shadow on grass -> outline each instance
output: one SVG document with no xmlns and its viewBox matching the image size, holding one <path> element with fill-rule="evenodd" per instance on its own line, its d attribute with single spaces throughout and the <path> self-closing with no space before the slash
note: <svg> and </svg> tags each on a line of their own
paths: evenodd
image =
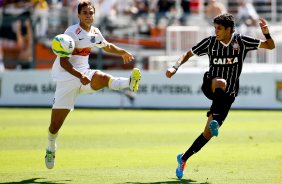
<svg viewBox="0 0 282 184">
<path fill-rule="evenodd" d="M 71 181 L 71 180 L 55 181 L 37 181 L 35 180 L 43 179 L 45 178 L 31 178 L 33 179 L 29 179 L 15 182 L 16 181 L 12 182 L 0 182 L 0 184 L 67 184 L 65 183 Z"/>
<path fill-rule="evenodd" d="M 170 181 L 154 182 L 126 182 L 123 184 L 212 184 L 210 183 L 206 181 L 207 182 L 202 182 L 200 183 L 194 180 L 188 179 L 174 179 L 174 178 Z"/>
</svg>

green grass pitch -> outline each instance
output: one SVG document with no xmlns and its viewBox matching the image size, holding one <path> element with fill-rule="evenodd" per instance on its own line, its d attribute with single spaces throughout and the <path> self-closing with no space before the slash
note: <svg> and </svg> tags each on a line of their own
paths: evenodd
<svg viewBox="0 0 282 184">
<path fill-rule="evenodd" d="M 206 111 L 184 110 L 108 110 L 77 109 L 70 113 L 61 130 L 57 141 L 58 145 L 55 168 L 51 170 L 45 168 L 44 160 L 45 150 L 47 143 L 47 130 L 50 118 L 50 109 L 0 108 L 0 183 L 11 184 L 33 183 L 52 184 L 81 184 L 95 183 L 102 184 L 106 183 L 127 184 L 169 184 L 182 183 L 201 184 L 205 183 L 212 184 L 282 184 L 282 111 L 244 111 L 232 110 L 223 126 L 220 128 L 219 137 L 213 139 L 198 153 L 189 159 L 184 177 L 181 181 L 175 178 L 176 155 L 186 150 L 202 131 L 206 122 Z"/>
</svg>

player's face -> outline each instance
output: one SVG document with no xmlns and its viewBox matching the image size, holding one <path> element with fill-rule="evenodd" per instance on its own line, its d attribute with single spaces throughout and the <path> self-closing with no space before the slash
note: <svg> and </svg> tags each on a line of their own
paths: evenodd
<svg viewBox="0 0 282 184">
<path fill-rule="evenodd" d="M 219 24 L 214 24 L 215 31 L 216 37 L 217 40 L 220 41 L 224 41 L 229 38 L 230 38 L 230 28 L 225 29 L 225 27 Z"/>
<path fill-rule="evenodd" d="M 93 8 L 94 7 L 88 6 L 86 6 L 82 8 L 80 14 L 78 14 L 78 18 L 79 18 L 81 24 L 89 25 L 89 26 L 93 23 L 94 19 L 95 12 Z"/>
</svg>

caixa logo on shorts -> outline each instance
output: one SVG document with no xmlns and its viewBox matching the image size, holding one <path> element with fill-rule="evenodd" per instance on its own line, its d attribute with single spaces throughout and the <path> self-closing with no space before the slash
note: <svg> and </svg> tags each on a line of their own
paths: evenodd
<svg viewBox="0 0 282 184">
<path fill-rule="evenodd" d="M 276 84 L 276 97 L 277 101 L 278 101 L 282 102 L 282 81 L 277 81 Z"/>
</svg>

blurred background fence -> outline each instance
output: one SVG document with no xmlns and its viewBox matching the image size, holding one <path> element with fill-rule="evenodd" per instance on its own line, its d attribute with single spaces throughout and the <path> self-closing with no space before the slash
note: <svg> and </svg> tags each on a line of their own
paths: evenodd
<svg viewBox="0 0 282 184">
<path fill-rule="evenodd" d="M 271 33 L 277 44 L 277 49 L 270 52 L 263 51 L 253 52 L 247 56 L 246 63 L 268 64 L 274 64 L 281 63 L 281 41 L 282 1 L 278 0 L 202 0 L 155 0 L 151 1 L 145 0 L 110 0 L 112 1 L 92 0 L 95 4 L 96 10 L 95 21 L 94 25 L 100 28 L 104 36 L 107 40 L 125 48 L 129 50 L 136 55 L 136 64 L 144 69 L 149 69 L 153 64 L 148 62 L 164 62 L 161 60 L 167 56 L 172 59 L 191 48 L 196 43 L 203 38 L 213 34 L 212 18 L 222 5 L 221 11 L 227 11 L 233 13 L 237 19 L 236 23 L 238 32 L 259 38 L 263 38 L 257 23 L 257 17 L 263 17 L 269 22 Z M 50 68 L 55 57 L 50 48 L 52 38 L 56 35 L 64 32 L 67 27 L 72 24 L 77 23 L 77 1 L 59 0 L 2 0 L 0 3 L 1 6 L 0 13 L 1 30 L 0 35 L 1 39 L 0 44 L 0 61 L 3 60 L 6 69 L 46 69 Z M 94 49 L 91 55 L 90 63 L 92 67 L 103 69 L 129 69 L 133 67 L 132 65 L 125 66 L 116 61 L 118 57 L 104 53 L 98 49 Z M 254 12 L 247 12 L 246 7 L 250 9 L 250 6 L 254 8 Z M 201 59 L 197 66 L 202 66 L 205 59 Z M 256 24 L 248 24 L 247 21 L 256 21 Z M 242 15 L 242 12 L 247 15 Z"/>
<path fill-rule="evenodd" d="M 152 57 L 150 59 L 150 65 L 149 65 L 152 70 L 164 70 L 167 66 L 172 66 L 178 57 L 184 53 L 199 42 L 204 38 L 213 35 L 213 27 L 207 27 L 204 29 L 198 26 L 168 26 L 166 34 L 166 56 Z M 275 41 L 276 45 L 275 49 L 270 51 L 262 49 L 260 49 L 255 52 L 251 52 L 247 55 L 245 60 L 245 64 L 253 64 L 252 67 L 265 67 L 266 69 L 271 67 L 275 68 L 279 67 L 282 63 L 281 57 L 282 51 L 282 26 L 275 25 L 270 28 L 272 37 Z M 201 57 L 192 57 L 190 62 L 182 66 L 188 68 L 192 66 L 195 67 L 201 67 L 208 68 L 209 63 L 208 56 L 203 56 Z M 248 30 L 248 35 L 258 38 L 264 39 L 262 35 L 261 30 L 255 27 L 250 27 Z"/>
</svg>

